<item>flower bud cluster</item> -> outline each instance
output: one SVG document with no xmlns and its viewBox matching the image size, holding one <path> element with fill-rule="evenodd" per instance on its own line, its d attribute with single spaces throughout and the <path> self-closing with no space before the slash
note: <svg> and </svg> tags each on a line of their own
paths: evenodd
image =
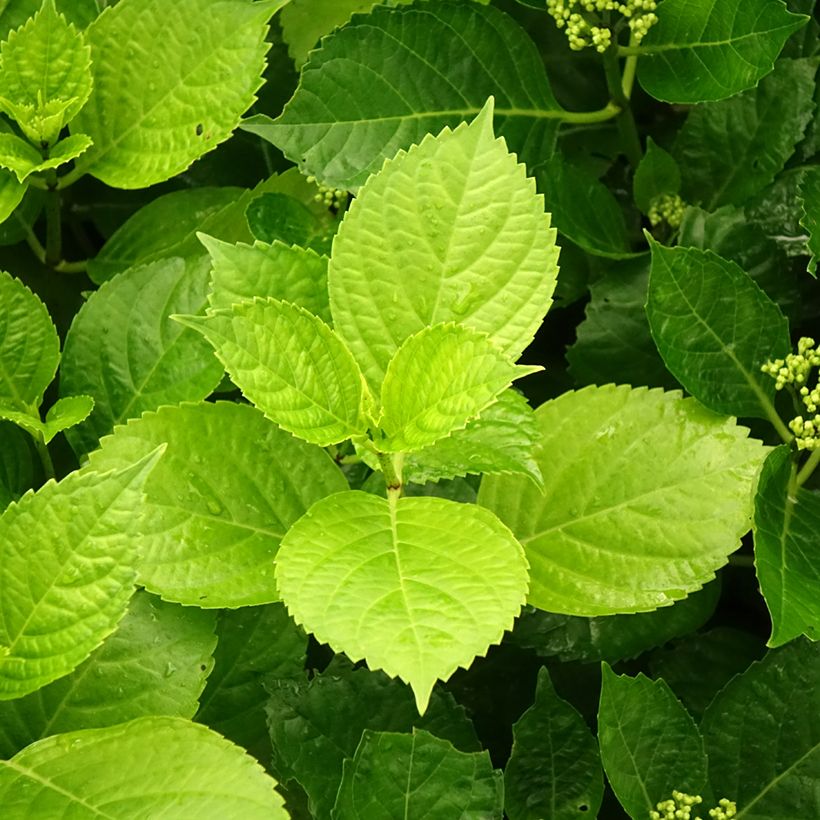
<svg viewBox="0 0 820 820">
<path fill-rule="evenodd" d="M 686 203 L 677 195 L 664 194 L 654 198 L 651 203 L 648 213 L 648 217 L 651 225 L 654 227 L 665 221 L 670 227 L 675 228 L 679 227 L 682 221 L 684 213 L 686 209 Z"/>
<path fill-rule="evenodd" d="M 597 51 L 603 53 L 612 43 L 612 29 L 600 17 L 605 12 L 615 12 L 627 19 L 634 41 L 638 43 L 658 20 L 656 13 L 657 0 L 547 0 L 547 9 L 559 28 L 565 28 L 570 47 L 574 50 L 580 50 L 589 46 L 595 47 Z"/>
<path fill-rule="evenodd" d="M 731 820 L 737 815 L 737 807 L 735 802 L 731 801 L 726 798 L 722 798 L 718 803 L 718 807 L 712 809 L 708 812 L 709 816 L 713 820 Z"/>
<path fill-rule="evenodd" d="M 348 193 L 346 189 L 335 189 L 318 183 L 315 176 L 307 176 L 307 183 L 317 184 L 318 190 L 314 197 L 314 201 L 321 203 L 330 208 L 331 207 L 337 210 L 341 209 L 347 203 Z"/>
<path fill-rule="evenodd" d="M 672 798 L 661 802 L 656 805 L 656 811 L 650 811 L 650 820 L 701 820 L 701 818 L 692 816 L 693 809 L 702 802 L 702 797 L 698 795 L 691 795 L 678 791 L 672 791 Z M 713 820 L 732 820 L 737 814 L 736 804 L 725 797 L 718 802 L 718 807 L 709 810 L 708 815 Z"/>
</svg>

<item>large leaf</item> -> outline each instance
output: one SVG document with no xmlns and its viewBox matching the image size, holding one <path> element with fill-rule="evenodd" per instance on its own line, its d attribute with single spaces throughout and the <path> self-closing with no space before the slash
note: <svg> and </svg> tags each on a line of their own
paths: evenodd
<svg viewBox="0 0 820 820">
<path fill-rule="evenodd" d="M 692 103 L 726 98 L 751 87 L 772 70 L 775 60 L 788 37 L 808 21 L 807 16 L 790 14 L 781 0 L 704 0 L 694 3 L 689 0 L 664 0 L 658 23 L 652 27 L 641 43 L 640 53 L 646 55 L 639 60 L 638 79 L 645 90 L 657 99 L 669 102 Z"/>
<path fill-rule="evenodd" d="M 817 65 L 813 57 L 800 60 L 780 60 L 773 72 L 763 79 L 758 86 L 730 99 L 692 108 L 674 146 L 675 157 L 683 171 L 682 195 L 688 203 L 702 203 L 708 212 L 727 204 L 741 204 L 770 184 L 792 154 L 812 116 Z"/>
<path fill-rule="evenodd" d="M 421 144 L 396 157 L 365 185 L 347 213 L 335 239 L 328 274 L 334 327 L 347 343 L 372 387 L 379 387 L 390 359 L 405 340 L 429 325 L 454 321 L 489 335 L 492 341 L 513 360 L 528 346 L 551 303 L 557 270 L 555 234 L 531 179 L 493 133 L 490 104 L 472 123 L 425 138 Z"/>
<path fill-rule="evenodd" d="M 48 482 L 44 487 L 7 508 L 0 521 L 0 700 L 20 697 L 72 671 L 112 632 L 123 615 L 134 589 L 138 541 L 135 531 L 142 487 L 158 456 L 157 452 L 114 474 L 74 473 L 60 483 Z"/>
<path fill-rule="evenodd" d="M 197 701 L 213 663 L 212 654 L 216 643 L 213 614 L 162 602 L 140 591 L 131 600 L 130 607 L 117 629 L 87 660 L 68 675 L 22 698 L 0 703 L 0 758 L 7 758 L 38 739 L 65 732 L 110 726 L 143 716 L 156 715 L 192 717 L 197 708 Z"/>
<path fill-rule="evenodd" d="M 709 776 L 715 796 L 726 796 L 738 804 L 738 820 L 800 820 L 817 815 L 820 778 L 820 686 L 820 645 L 801 639 L 769 652 L 764 659 L 751 665 L 744 673 L 733 678 L 717 696 L 706 711 L 701 726 L 709 760 Z"/>
<path fill-rule="evenodd" d="M 139 569 L 140 582 L 164 598 L 189 605 L 209 607 L 239 607 L 276 601 L 272 561 L 284 533 L 316 500 L 346 487 L 343 476 L 324 452 L 293 439 L 247 405 L 221 402 L 167 407 L 117 429 L 89 459 L 90 468 L 100 470 L 117 467 L 165 442 L 167 452 L 146 486 L 146 507 L 141 521 L 142 553 Z"/>
<path fill-rule="evenodd" d="M 785 356 L 791 348 L 787 321 L 776 304 L 735 263 L 725 260 L 713 253 L 692 248 L 671 248 L 652 242 L 652 263 L 646 308 L 652 335 L 668 369 L 691 394 L 714 412 L 765 418 L 773 413 L 774 381 L 759 370 L 768 359 Z"/>
<path fill-rule="evenodd" d="M 247 398 L 282 428 L 312 443 L 325 446 L 363 435 L 367 431 L 364 386 L 359 367 L 344 343 L 326 323 L 303 308 L 291 303 L 268 298 L 234 304 L 231 308 L 209 312 L 205 317 L 176 317 L 183 323 L 203 334 L 213 346 L 233 381 Z"/>
<path fill-rule="evenodd" d="M 799 189 L 803 212 L 800 223 L 809 233 L 808 243 L 811 254 L 808 270 L 816 279 L 817 264 L 820 257 L 820 173 L 817 168 L 811 168 L 802 178 Z"/>
<path fill-rule="evenodd" d="M 603 796 L 603 779 L 597 743 L 580 714 L 568 703 L 556 694 L 547 669 L 539 670 L 535 702 L 513 726 L 513 745 L 511 755 L 505 769 L 505 811 L 510 820 L 537 820 L 548 817 L 552 820 L 579 820 L 597 815 Z"/>
<path fill-rule="evenodd" d="M 249 3 L 242 0 L 177 0 L 170 15 L 164 5 L 136 0 L 123 0 L 108 8 L 87 29 L 86 36 L 92 51 L 94 88 L 86 106 L 72 125 L 72 131 L 89 134 L 95 146 L 82 160 L 81 167 L 111 186 L 137 189 L 166 179 L 186 169 L 193 161 L 228 138 L 247 108 L 254 102 L 265 63 L 267 21 L 283 0 Z"/>
<path fill-rule="evenodd" d="M 658 802 L 667 799 L 674 790 L 694 795 L 702 794 L 707 783 L 707 759 L 702 738 L 694 721 L 663 680 L 653 681 L 641 674 L 634 678 L 616 675 L 605 663 L 602 670 L 602 686 L 598 719 L 598 735 L 602 760 L 610 785 L 631 818 L 648 817 Z"/>
<path fill-rule="evenodd" d="M 193 817 L 240 817 L 244 820 L 288 820 L 279 795 L 275 790 L 276 782 L 265 774 L 261 767 L 240 749 L 203 726 L 174 717 L 146 717 L 113 727 L 81 731 L 57 736 L 37 742 L 8 761 L 0 761 L 0 800 L 6 820 L 23 820 L 34 817 L 107 817 L 128 820 L 162 817 L 171 820 L 189 820 Z"/>
<path fill-rule="evenodd" d="M 714 415 L 692 399 L 681 399 L 680 393 L 612 386 L 570 392 L 541 406 L 536 412 L 542 438 L 536 456 L 546 483 L 543 494 L 521 476 L 484 477 L 478 501 L 496 512 L 523 543 L 531 568 L 530 604 L 552 612 L 590 616 L 651 610 L 672 603 L 711 580 L 748 529 L 753 482 L 766 452 L 759 442 L 746 438 L 748 431 L 728 419 Z"/>
<path fill-rule="evenodd" d="M 306 171 L 332 187 L 356 188 L 380 168 L 384 160 L 420 141 L 423 136 L 477 115 L 490 95 L 495 95 L 498 130 L 523 161 L 539 162 L 550 154 L 562 112 L 551 93 L 540 56 L 529 37 L 508 17 L 498 10 L 472 3 L 435 2 L 394 9 L 377 8 L 370 15 L 359 17 L 326 39 L 304 67 L 296 93 L 278 120 L 256 115 L 242 126 L 270 140 Z M 454 37 L 454 32 L 468 32 L 470 37 Z"/>
<path fill-rule="evenodd" d="M 174 313 L 195 313 L 205 307 L 208 288 L 208 265 L 206 260 L 188 263 L 176 258 L 155 262 L 129 271 L 107 282 L 91 296 L 75 317 L 66 339 L 60 382 L 61 395 L 89 394 L 96 404 L 89 419 L 67 433 L 67 437 L 77 453 L 85 453 L 95 448 L 99 438 L 112 430 L 115 425 L 165 404 L 205 399 L 219 383 L 223 370 L 206 341 L 193 331 L 182 327 L 168 317 Z"/>
<path fill-rule="evenodd" d="M 354 660 L 365 658 L 371 669 L 382 669 L 412 685 L 420 713 L 425 711 L 435 680 L 448 678 L 460 665 L 466 667 L 476 655 L 483 654 L 511 625 L 527 593 L 527 566 L 520 546 L 496 517 L 481 508 L 435 498 L 403 498 L 389 501 L 358 491 L 336 494 L 320 501 L 285 535 L 278 555 L 276 576 L 280 594 L 295 620 L 318 638 Z"/>
<path fill-rule="evenodd" d="M 390 820 L 397 817 L 422 816 L 431 820 L 479 817 L 495 818 L 501 816 L 503 801 L 503 784 L 501 773 L 494 770 L 487 751 L 466 753 L 422 730 L 414 729 L 412 734 L 364 732 L 353 759 L 345 761 L 343 776 L 332 815 L 339 820 Z"/>
</svg>

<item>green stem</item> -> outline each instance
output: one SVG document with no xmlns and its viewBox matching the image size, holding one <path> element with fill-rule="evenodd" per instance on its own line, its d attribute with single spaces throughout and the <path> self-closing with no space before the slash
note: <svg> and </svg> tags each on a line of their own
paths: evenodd
<svg viewBox="0 0 820 820">
<path fill-rule="evenodd" d="M 85 171 L 83 168 L 76 166 L 66 174 L 58 178 L 57 183 L 57 189 L 62 190 L 73 184 L 85 175 Z"/>
<path fill-rule="evenodd" d="M 83 273 L 87 271 L 88 259 L 84 260 L 79 260 L 71 262 L 63 260 L 54 266 L 55 272 L 70 274 Z"/>
<path fill-rule="evenodd" d="M 613 102 L 610 102 L 603 108 L 594 111 L 584 112 L 576 112 L 562 111 L 560 117 L 563 122 L 582 124 L 591 124 L 608 121 L 618 116 L 622 111 L 621 107 Z"/>
<path fill-rule="evenodd" d="M 26 231 L 25 239 L 32 252 L 39 261 L 44 264 L 46 257 L 46 250 L 40 242 L 36 235 L 29 226 Z"/>
<path fill-rule="evenodd" d="M 36 448 L 42 464 L 45 476 L 47 480 L 55 478 L 55 472 L 52 460 L 48 448 L 42 435 L 33 435 Z"/>
<path fill-rule="evenodd" d="M 772 424 L 780 436 L 784 443 L 790 443 L 794 438 L 792 434 L 777 412 L 774 406 L 765 394 L 761 392 L 759 395 L 760 402 L 768 419 Z"/>
<path fill-rule="evenodd" d="M 49 267 L 55 267 L 61 262 L 62 250 L 61 197 L 58 187 L 56 171 L 51 170 L 46 173 L 46 182 L 48 186 L 45 205 L 46 231 L 45 262 Z"/>
<path fill-rule="evenodd" d="M 623 76 L 620 67 L 617 46 L 613 45 L 603 54 L 603 60 L 606 80 L 612 103 L 620 109 L 616 122 L 620 133 L 622 146 L 627 157 L 634 170 L 640 162 L 643 155 L 643 151 L 632 111 L 629 102 L 634 77 L 635 67 L 633 63 L 625 67 Z"/>
<path fill-rule="evenodd" d="M 403 484 L 401 475 L 403 458 L 403 454 L 378 453 L 378 458 L 381 469 L 384 476 L 388 494 L 388 499 L 396 499 L 401 496 Z"/>
<path fill-rule="evenodd" d="M 33 174 L 27 178 L 26 183 L 28 186 L 36 188 L 42 190 L 49 190 L 47 182 L 42 178 L 37 175 Z"/>
<path fill-rule="evenodd" d="M 803 485 L 811 476 L 820 461 L 820 449 L 813 450 L 803 466 L 799 471 L 796 478 L 796 483 L 798 487 Z"/>
</svg>

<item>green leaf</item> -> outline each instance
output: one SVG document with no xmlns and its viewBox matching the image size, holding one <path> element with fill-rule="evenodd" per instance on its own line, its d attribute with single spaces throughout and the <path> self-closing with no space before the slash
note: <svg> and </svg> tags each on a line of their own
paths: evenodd
<svg viewBox="0 0 820 820">
<path fill-rule="evenodd" d="M 82 168 L 112 187 L 139 188 L 167 179 L 186 169 L 195 160 L 228 138 L 255 97 L 265 64 L 267 21 L 283 0 L 250 3 L 239 0 L 176 0 L 172 16 L 159 6 L 147 5 L 141 0 L 123 0 L 108 8 L 88 27 L 86 35 L 92 51 L 94 87 L 88 103 L 71 127 L 91 136 L 95 146 L 82 160 Z"/>
<path fill-rule="evenodd" d="M 476 655 L 484 653 L 511 625 L 526 595 L 527 573 L 523 552 L 509 531 L 488 510 L 435 498 L 404 498 L 389 501 L 358 491 L 336 494 L 316 503 L 286 534 L 277 557 L 276 577 L 280 594 L 294 619 L 319 639 L 356 661 L 365 658 L 371 669 L 380 669 L 411 684 L 420 714 L 425 712 L 435 680 L 445 680 L 460 666 L 466 667 Z"/>
<path fill-rule="evenodd" d="M 221 611 L 217 627 L 218 642 L 214 658 L 215 664 L 201 698 L 196 720 L 207 725 L 227 738 L 255 754 L 270 756 L 270 745 L 264 709 L 268 696 L 263 687 L 263 677 L 286 678 L 301 675 L 305 666 L 306 636 L 291 620 L 282 604 L 274 603 L 269 605 Z"/>
<path fill-rule="evenodd" d="M 668 799 L 674 789 L 692 795 L 702 794 L 707 784 L 707 759 L 702 738 L 695 722 L 664 681 L 652 681 L 641 673 L 634 677 L 616 675 L 605 662 L 602 667 L 602 686 L 598 719 L 598 736 L 603 764 L 608 780 L 620 803 L 632 818 L 647 817 L 660 801 Z"/>
<path fill-rule="evenodd" d="M 12 134 L 2 133 L 0 137 L 0 166 L 13 172 L 20 183 L 25 182 L 30 175 L 58 167 L 84 153 L 91 145 L 91 140 L 84 134 L 71 135 L 57 143 L 50 152 L 46 159 L 29 143 Z"/>
<path fill-rule="evenodd" d="M 558 267 L 554 233 L 532 180 L 493 132 L 490 103 L 472 123 L 425 138 L 421 144 L 385 163 L 382 171 L 368 181 L 350 207 L 334 241 L 328 276 L 334 327 L 356 357 L 370 385 L 378 390 L 390 359 L 406 339 L 427 326 L 455 321 L 487 335 L 511 360 L 517 358 L 532 339 L 550 305 Z"/>
<path fill-rule="evenodd" d="M 234 303 L 259 297 L 271 297 L 301 306 L 327 323 L 331 322 L 327 281 L 327 258 L 307 249 L 289 246 L 278 241 L 268 244 L 258 241 L 251 245 L 241 243 L 231 244 L 200 233 L 199 238 L 210 254 L 212 267 L 211 275 L 212 289 L 208 300 L 212 308 L 230 308 Z"/>
<path fill-rule="evenodd" d="M 786 355 L 791 348 L 787 321 L 776 304 L 737 265 L 710 252 L 691 248 L 670 248 L 651 241 L 652 261 L 646 310 L 653 338 L 668 369 L 691 394 L 715 412 L 744 416 L 767 418 L 773 413 L 774 381 L 760 371 L 760 366 L 769 359 Z"/>
<path fill-rule="evenodd" d="M 66 338 L 60 382 L 60 395 L 88 394 L 94 399 L 95 407 L 89 419 L 66 433 L 75 452 L 86 453 L 95 448 L 100 437 L 110 432 L 115 425 L 165 404 L 205 399 L 219 383 L 224 372 L 208 343 L 196 333 L 180 326 L 168 317 L 174 313 L 195 313 L 205 308 L 208 286 L 208 265 L 205 259 L 186 263 L 180 259 L 167 259 L 133 269 L 110 280 L 94 293 L 76 315 Z"/>
<path fill-rule="evenodd" d="M 13 501 L 17 500 L 22 494 L 32 486 L 34 479 L 31 448 L 29 443 L 30 439 L 22 430 L 12 424 L 0 422 L 0 514 Z"/>
<path fill-rule="evenodd" d="M 727 204 L 741 204 L 771 183 L 793 153 L 812 117 L 817 64 L 813 57 L 799 60 L 780 60 L 772 73 L 765 77 L 757 87 L 729 99 L 692 108 L 676 140 L 673 152 L 683 172 L 682 196 L 687 202 L 702 203 L 708 212 Z"/>
<path fill-rule="evenodd" d="M 336 226 L 328 219 L 323 219 L 297 198 L 283 193 L 265 193 L 250 203 L 245 213 L 253 237 L 266 243 L 271 243 L 278 240 L 289 246 L 294 245 L 317 250 L 324 245 L 329 252 L 332 237 L 327 232 Z M 326 209 L 326 215 L 330 217 L 330 212 Z"/>
<path fill-rule="evenodd" d="M 455 324 L 443 324 L 431 326 L 406 339 L 389 363 L 381 391 L 381 414 L 378 424 L 384 437 L 375 444 L 383 452 L 398 452 L 419 450 L 465 427 L 467 423 L 480 415 L 514 379 L 541 369 L 514 365 L 482 334 Z"/>
<path fill-rule="evenodd" d="M 804 633 L 813 640 L 820 639 L 820 602 L 816 593 L 820 576 L 816 555 L 816 534 L 820 525 L 820 496 L 797 486 L 796 480 L 797 469 L 788 446 L 781 446 L 772 451 L 764 463 L 756 491 L 754 521 L 755 562 L 760 588 L 771 615 L 772 630 L 768 646 L 779 646 Z"/>
<path fill-rule="evenodd" d="M 816 168 L 811 168 L 802 176 L 799 187 L 799 192 L 803 213 L 800 223 L 808 232 L 809 236 L 808 243 L 811 254 L 811 258 L 808 265 L 808 271 L 815 279 L 817 275 L 817 265 L 820 254 L 820 174 Z"/>
<path fill-rule="evenodd" d="M 0 0 L 0 39 L 5 40 L 10 32 L 25 24 L 28 20 L 38 12 L 43 5 L 42 0 Z M 82 29 L 86 27 L 97 15 L 99 11 L 97 0 L 56 0 L 57 9 L 69 22 Z"/>
<path fill-rule="evenodd" d="M 820 711 L 820 689 L 816 686 L 820 672 L 820 645 L 799 639 L 786 646 L 768 652 L 762 661 L 753 663 L 743 674 L 735 676 L 715 698 L 706 711 L 701 726 L 709 761 L 709 775 L 714 795 L 727 796 L 738 804 L 738 817 L 747 820 L 801 820 L 815 813 L 820 765 L 820 743 L 817 730 Z"/>
<path fill-rule="evenodd" d="M 54 0 L 45 0 L 39 10 L 19 29 L 10 33 L 7 40 L 0 47 L 0 109 L 17 120 L 27 137 L 36 144 L 55 142 L 63 126 L 72 120 L 87 102 L 92 89 L 91 52 L 81 33 L 57 11 Z M 57 105 L 56 117 L 49 117 L 48 104 Z"/>
<path fill-rule="evenodd" d="M 49 409 L 44 422 L 35 413 L 27 411 L 19 411 L 4 405 L 0 404 L 0 418 L 9 420 L 21 427 L 37 438 L 41 437 L 46 445 L 60 432 L 83 421 L 92 411 L 94 404 L 93 398 L 86 396 L 73 396 L 60 399 Z"/>
<path fill-rule="evenodd" d="M 269 685 L 270 699 L 266 709 L 273 748 L 273 770 L 280 781 L 297 780 L 307 793 L 314 816 L 329 817 L 342 776 L 343 761 L 354 756 L 364 730 L 406 732 L 417 726 L 453 743 L 460 751 L 469 752 L 480 749 L 471 721 L 449 693 L 434 690 L 426 715 L 420 718 L 411 694 L 405 687 L 381 673 L 371 672 L 363 668 L 354 669 L 333 664 L 331 668 L 311 678 L 272 680 Z"/>
<path fill-rule="evenodd" d="M 548 83 L 540 56 L 532 42 L 512 19 L 496 9 L 472 3 L 457 4 L 427 3 L 394 9 L 378 8 L 325 39 L 302 70 L 299 86 L 281 116 L 274 120 L 258 115 L 243 122 L 243 127 L 274 143 L 303 169 L 331 187 L 357 188 L 382 167 L 383 161 L 421 141 L 424 136 L 478 115 L 490 94 L 495 97 L 498 130 L 523 162 L 539 162 L 551 153 L 561 112 Z M 470 37 L 454 37 L 452 32 L 468 32 Z M 493 197 L 492 187 L 487 191 L 488 201 Z"/>
<path fill-rule="evenodd" d="M 165 603 L 143 592 L 138 592 L 131 600 L 129 609 L 114 633 L 82 664 L 70 674 L 23 698 L 0 703 L 0 757 L 7 758 L 34 741 L 58 733 L 116 725 L 141 716 L 158 715 L 192 717 L 213 661 L 211 657 L 216 644 L 213 614 Z"/>
<path fill-rule="evenodd" d="M 703 0 L 694 4 L 688 0 L 664 0 L 658 23 L 652 27 L 641 43 L 637 77 L 644 90 L 658 100 L 677 103 L 693 103 L 726 98 L 752 87 L 773 69 L 774 62 L 789 36 L 808 22 L 808 16 L 790 14 L 781 0 L 745 0 L 741 5 L 734 0 Z"/>
<path fill-rule="evenodd" d="M 0 170 L 0 223 L 4 222 L 10 217 L 22 200 L 28 187 L 20 184 L 15 175 L 4 170 Z"/>
<path fill-rule="evenodd" d="M 610 385 L 570 392 L 542 405 L 535 413 L 542 434 L 536 457 L 546 482 L 543 494 L 524 478 L 515 476 L 484 477 L 478 502 L 496 512 L 523 544 L 532 571 L 528 603 L 551 612 L 589 616 L 644 611 L 671 604 L 711 580 L 748 529 L 752 488 L 766 450 L 731 419 L 716 416 L 691 399 L 682 399 L 678 393 Z"/>
<path fill-rule="evenodd" d="M 240 817 L 244 820 L 287 820 L 288 816 L 275 789 L 276 784 L 252 758 L 220 736 L 202 726 L 175 717 L 144 717 L 118 726 L 74 732 L 38 741 L 8 761 L 0 761 L 0 803 L 8 820 L 24 820 L 31 817 L 114 817 L 124 820 L 161 816 L 170 820 L 188 820 L 196 816 Z M 112 765 L 112 761 L 121 761 L 124 765 Z"/>
<path fill-rule="evenodd" d="M 45 390 L 54 377 L 60 359 L 59 338 L 45 305 L 19 280 L 0 270 L 0 403 L 25 411 L 39 407 Z"/>
<path fill-rule="evenodd" d="M 91 469 L 102 470 L 117 467 L 165 442 L 168 450 L 146 486 L 146 502 L 140 522 L 142 536 L 139 580 L 148 590 L 182 604 L 209 607 L 238 607 L 277 601 L 272 562 L 284 532 L 318 499 L 346 488 L 344 478 L 325 453 L 298 441 L 274 426 L 252 407 L 226 402 L 166 407 L 117 429 L 88 460 Z"/>
<path fill-rule="evenodd" d="M 539 670 L 535 702 L 513 726 L 513 748 L 504 774 L 505 794 L 505 811 L 510 820 L 538 820 L 547 816 L 553 820 L 573 820 L 597 816 L 603 797 L 603 780 L 598 746 L 583 718 L 571 705 L 557 695 L 546 668 Z"/>
<path fill-rule="evenodd" d="M 270 298 L 236 303 L 229 309 L 210 312 L 204 317 L 176 317 L 180 322 L 201 332 L 214 347 L 234 383 L 265 415 L 284 429 L 312 443 L 325 446 L 365 434 L 368 426 L 364 413 L 365 394 L 363 380 L 357 364 L 343 342 L 325 322 L 297 305 Z"/>
<path fill-rule="evenodd" d="M 0 519 L 0 660 L 0 701 L 20 697 L 72 671 L 113 631 L 124 614 L 133 591 L 138 541 L 133 512 L 139 508 L 142 487 L 158 456 L 157 452 L 114 474 L 73 473 L 60 483 L 48 482 L 35 494 L 29 494 L 7 508 Z"/>
<path fill-rule="evenodd" d="M 679 193 L 681 185 L 681 171 L 673 156 L 656 144 L 652 138 L 648 137 L 645 153 L 635 172 L 633 183 L 633 196 L 636 204 L 643 214 L 648 214 L 653 199 L 664 194 L 675 195 Z"/>
<path fill-rule="evenodd" d="M 414 729 L 412 734 L 364 732 L 353 760 L 345 760 L 343 777 L 331 817 L 341 820 L 390 820 L 397 817 L 422 816 L 431 820 L 450 820 L 454 818 L 486 817 L 491 818 L 501 817 L 503 802 L 503 781 L 500 772 L 493 770 L 488 752 L 463 753 L 447 743 L 422 730 Z"/>
</svg>

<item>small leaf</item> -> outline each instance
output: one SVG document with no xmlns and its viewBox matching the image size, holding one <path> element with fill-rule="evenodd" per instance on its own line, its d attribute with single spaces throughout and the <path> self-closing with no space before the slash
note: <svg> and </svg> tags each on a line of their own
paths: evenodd
<svg viewBox="0 0 820 820">
<path fill-rule="evenodd" d="M 531 569 L 530 604 L 550 612 L 589 616 L 645 611 L 668 605 L 709 582 L 748 529 L 752 487 L 767 450 L 732 420 L 712 414 L 692 399 L 682 399 L 679 393 L 611 385 L 566 393 L 535 411 L 542 438 L 536 456 L 546 483 L 543 493 L 521 476 L 484 477 L 478 502 L 496 512 L 523 544 Z"/>
<path fill-rule="evenodd" d="M 756 85 L 758 81 L 772 70 L 775 61 L 788 37 L 807 22 L 808 17 L 789 13 L 781 0 L 745 0 L 739 5 L 736 0 L 705 0 L 695 3 L 685 0 L 664 0 L 658 23 L 651 28 L 641 44 L 641 57 L 638 67 L 638 79 L 645 91 L 658 100 L 677 103 L 691 103 L 724 99 Z"/>
<path fill-rule="evenodd" d="M 634 677 L 616 675 L 605 662 L 602 667 L 602 686 L 598 719 L 598 735 L 602 760 L 608 780 L 620 803 L 632 818 L 647 817 L 660 801 L 668 799 L 674 789 L 694 796 L 702 794 L 707 785 L 707 759 L 702 738 L 694 721 L 663 680 L 653 681 L 641 674 Z"/>
<path fill-rule="evenodd" d="M 8 818 L 88 816 L 115 817 L 125 820 L 161 816 L 170 820 L 187 820 L 196 816 L 240 817 L 244 820 L 288 820 L 279 795 L 275 790 L 276 782 L 265 774 L 261 767 L 240 749 L 203 726 L 175 717 L 145 717 L 113 727 L 80 731 L 48 738 L 29 746 L 9 761 L 0 761 L 0 802 Z M 127 765 L 112 765 L 112 761 L 125 761 Z"/>
<path fill-rule="evenodd" d="M 512 380 L 541 369 L 514 365 L 483 335 L 456 324 L 433 325 L 406 339 L 388 365 L 381 393 L 381 415 L 379 423 L 384 438 L 376 441 L 376 447 L 385 452 L 415 451 L 430 445 L 465 426 L 496 400 L 497 396 L 511 384 Z"/>
<path fill-rule="evenodd" d="M 13 134 L 0 132 L 0 166 L 14 173 L 20 183 L 24 183 L 31 174 L 59 167 L 65 163 L 79 156 L 91 146 L 91 141 L 85 134 L 77 134 L 69 136 L 57 143 L 49 153 L 48 158 L 44 158 L 39 151 L 29 143 Z"/>
<path fill-rule="evenodd" d="M 675 195 L 679 193 L 681 184 L 681 171 L 672 155 L 656 144 L 652 138 L 648 136 L 646 151 L 635 172 L 633 183 L 633 194 L 635 202 L 642 213 L 648 214 L 653 199 L 662 195 Z"/>
<path fill-rule="evenodd" d="M 0 418 L 8 420 L 18 425 L 36 438 L 42 438 L 47 445 L 56 434 L 83 421 L 92 411 L 94 404 L 93 399 L 88 396 L 73 396 L 67 398 L 59 399 L 48 411 L 45 422 L 41 421 L 38 415 L 33 412 L 17 410 L 4 404 L 0 404 Z"/>
<path fill-rule="evenodd" d="M 510 820 L 537 820 L 548 817 L 552 820 L 573 820 L 597 816 L 603 797 L 603 779 L 598 745 L 581 715 L 555 692 L 548 671 L 543 667 L 539 672 L 535 702 L 513 726 L 513 748 L 504 774 L 505 794 L 504 808 Z"/>
<path fill-rule="evenodd" d="M 22 200 L 27 190 L 27 186 L 20 184 L 15 175 L 10 172 L 4 170 L 0 170 L 0 224 L 5 222 L 15 210 Z"/>
<path fill-rule="evenodd" d="M 816 168 L 811 168 L 802 176 L 799 188 L 799 192 L 803 213 L 800 223 L 808 232 L 809 236 L 808 243 L 811 256 L 808 266 L 809 273 L 816 279 L 818 258 L 820 258 L 820 174 Z"/>
<path fill-rule="evenodd" d="M 309 442 L 325 447 L 365 433 L 368 425 L 364 415 L 364 385 L 358 366 L 342 340 L 320 319 L 297 305 L 269 298 L 235 304 L 229 309 L 210 312 L 204 317 L 176 317 L 180 322 L 200 332 L 211 343 L 234 383 L 265 415 L 284 429 Z"/>
<path fill-rule="evenodd" d="M 503 784 L 501 773 L 493 770 L 488 751 L 469 753 L 460 752 L 449 743 L 422 730 L 414 729 L 412 734 L 364 732 L 353 760 L 345 760 L 343 777 L 331 817 L 341 820 L 366 820 L 404 816 L 423 816 L 432 820 L 449 820 L 456 817 L 501 817 L 503 802 Z"/>
<path fill-rule="evenodd" d="M 382 669 L 412 685 L 420 714 L 425 712 L 435 680 L 445 680 L 460 666 L 465 666 L 500 638 L 518 612 L 526 594 L 527 580 L 526 562 L 520 547 L 507 529 L 488 510 L 435 498 L 402 498 L 392 502 L 358 491 L 336 494 L 316 503 L 287 533 L 278 552 L 276 576 L 280 594 L 296 622 L 355 661 L 365 658 L 371 669 Z"/>
<path fill-rule="evenodd" d="M 688 391 L 706 406 L 719 413 L 766 418 L 774 396 L 774 381 L 759 370 L 768 359 L 786 356 L 791 347 L 787 321 L 776 304 L 734 263 L 723 259 L 712 252 L 689 248 L 670 248 L 651 241 L 652 261 L 646 310 L 653 337 L 668 369 Z"/>
</svg>

